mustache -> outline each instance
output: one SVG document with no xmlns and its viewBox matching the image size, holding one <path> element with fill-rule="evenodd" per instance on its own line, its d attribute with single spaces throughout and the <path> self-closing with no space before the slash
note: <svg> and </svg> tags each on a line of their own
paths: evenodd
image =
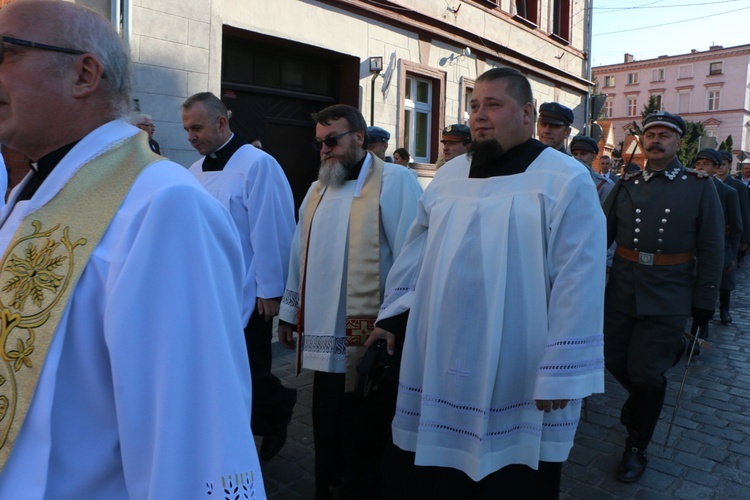
<svg viewBox="0 0 750 500">
<path fill-rule="evenodd" d="M 665 148 L 662 147 L 658 145 L 653 145 L 646 149 L 646 151 L 652 152 L 650 151 L 657 150 L 663 152 L 665 152 Z"/>
</svg>

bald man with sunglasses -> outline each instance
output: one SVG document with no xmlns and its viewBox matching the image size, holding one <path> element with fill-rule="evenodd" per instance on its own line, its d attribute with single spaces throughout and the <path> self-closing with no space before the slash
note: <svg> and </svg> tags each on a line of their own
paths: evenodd
<svg viewBox="0 0 750 500">
<path fill-rule="evenodd" d="M 401 166 L 384 162 L 367 150 L 366 123 L 360 111 L 348 105 L 334 105 L 312 115 L 316 125 L 313 146 L 320 154 L 319 180 L 311 186 L 301 206 L 290 259 L 289 278 L 280 309 L 279 340 L 287 348 L 294 347 L 293 330 L 299 333 L 297 345 L 301 367 L 314 371 L 312 412 L 315 453 L 316 498 L 330 498 L 333 490 L 343 487 L 343 498 L 380 498 L 383 482 L 378 472 L 382 451 L 389 440 L 396 395 L 395 382 L 382 385 L 366 398 L 355 392 L 356 367 L 364 352 L 364 342 L 374 326 L 388 272 L 402 249 L 407 231 L 415 216 L 421 189 L 415 177 Z"/>
</svg>

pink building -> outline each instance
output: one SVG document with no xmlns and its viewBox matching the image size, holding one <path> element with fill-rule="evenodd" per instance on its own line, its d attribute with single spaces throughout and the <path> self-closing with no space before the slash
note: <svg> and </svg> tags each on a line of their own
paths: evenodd
<svg viewBox="0 0 750 500">
<path fill-rule="evenodd" d="M 598 80 L 600 92 L 608 95 L 605 105 L 606 118 L 612 122 L 613 142 L 604 147 L 617 147 L 625 138 L 632 121 L 640 122 L 643 109 L 651 96 L 655 96 L 662 110 L 681 115 L 686 121 L 701 122 L 709 136 L 717 138 L 717 145 L 731 134 L 735 156 L 750 149 L 750 44 L 726 48 L 714 45 L 707 51 L 693 51 L 687 54 L 637 61 L 629 54 L 625 54 L 624 63 L 594 67 L 591 72 Z"/>
</svg>

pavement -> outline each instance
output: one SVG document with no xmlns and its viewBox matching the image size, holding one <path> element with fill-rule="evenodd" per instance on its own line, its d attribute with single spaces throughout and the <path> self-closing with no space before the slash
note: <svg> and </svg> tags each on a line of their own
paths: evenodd
<svg viewBox="0 0 750 500">
<path fill-rule="evenodd" d="M 685 358 L 668 373 L 669 385 L 662 415 L 648 451 L 650 458 L 648 469 L 639 482 L 628 484 L 617 482 L 614 472 L 622 454 L 626 432 L 619 422 L 620 409 L 626 398 L 626 393 L 610 375 L 606 374 L 605 393 L 589 397 L 587 418 L 581 420 L 573 449 L 562 470 L 561 499 L 746 499 L 750 498 L 750 356 L 750 262 L 746 261 L 738 271 L 737 288 L 732 295 L 733 324 L 725 326 L 714 320 L 710 326 L 711 349 L 707 349 L 691 363 L 667 449 L 664 444 L 686 362 Z M 311 417 L 312 373 L 306 370 L 296 378 L 294 372 L 294 353 L 274 343 L 274 372 L 287 386 L 298 388 L 298 398 L 285 447 L 276 457 L 261 466 L 269 500 L 305 500 L 314 498 L 314 456 Z"/>
</svg>

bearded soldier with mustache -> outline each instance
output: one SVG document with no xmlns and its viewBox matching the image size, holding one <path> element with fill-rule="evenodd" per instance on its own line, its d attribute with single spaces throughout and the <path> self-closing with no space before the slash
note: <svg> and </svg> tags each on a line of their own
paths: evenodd
<svg viewBox="0 0 750 500">
<path fill-rule="evenodd" d="M 687 126 L 681 117 L 664 111 L 648 115 L 643 122 L 644 135 L 639 140 L 648 162 L 644 170 L 626 174 L 610 194 L 603 206 L 607 218 L 608 246 L 616 241 L 617 247 L 605 293 L 604 342 L 605 366 L 630 394 L 622 409 L 621 420 L 628 433 L 625 450 L 617 471 L 618 481 L 636 482 L 644 472 L 648 461 L 646 451 L 659 418 L 664 399 L 666 384 L 665 372 L 675 364 L 684 349 L 683 332 L 689 315 L 702 329 L 713 316 L 723 265 L 723 217 L 716 189 L 707 174 L 685 168 L 676 157 Z"/>
</svg>

